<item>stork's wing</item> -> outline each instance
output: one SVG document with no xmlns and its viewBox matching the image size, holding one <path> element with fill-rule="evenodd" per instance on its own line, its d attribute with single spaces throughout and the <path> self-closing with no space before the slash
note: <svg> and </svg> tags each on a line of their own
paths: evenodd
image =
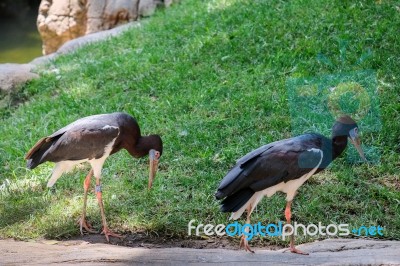
<svg viewBox="0 0 400 266">
<path fill-rule="evenodd" d="M 223 189 L 233 182 L 236 178 L 246 167 L 249 164 L 258 158 L 264 153 L 281 142 L 283 141 L 278 141 L 263 146 L 256 149 L 248 153 L 244 156 L 237 160 L 236 164 L 228 173 L 223 179 L 220 184 L 218 190 L 222 190 Z"/>
<path fill-rule="evenodd" d="M 114 113 L 112 114 L 100 114 L 88 116 L 77 120 L 58 130 L 48 137 L 49 138 L 53 138 L 65 133 L 65 132 L 72 131 L 76 131 L 84 128 L 89 130 L 91 129 L 95 130 L 100 129 L 105 126 L 107 125 L 112 126 L 117 126 L 116 120 L 118 113 Z"/>
<path fill-rule="evenodd" d="M 236 163 L 242 165 L 246 164 L 246 163 L 254 158 L 258 157 L 258 156 L 266 151 L 270 148 L 277 145 L 282 142 L 287 141 L 285 140 L 280 140 L 282 141 L 277 141 L 260 147 L 248 153 L 244 156 L 239 159 L 238 159 Z"/>
<path fill-rule="evenodd" d="M 41 163 L 48 161 L 56 162 L 68 160 L 80 160 L 98 158 L 103 156 L 106 146 L 110 144 L 119 134 L 119 127 L 106 125 L 97 121 L 82 123 L 75 123 L 80 120 L 63 128 L 48 137 L 42 139 L 33 147 L 26 157 L 28 160 L 27 164 L 28 168 L 32 169 Z"/>
<path fill-rule="evenodd" d="M 43 150 L 43 148 L 49 148 L 53 142 L 62 136 L 66 132 L 79 130 L 83 128 L 88 128 L 86 129 L 95 128 L 100 128 L 103 126 L 108 125 L 117 126 L 116 122 L 115 124 L 116 118 L 113 116 L 119 114 L 117 113 L 113 114 L 104 114 L 94 115 L 82 118 L 77 120 L 58 130 L 49 136 L 43 138 L 38 141 L 26 154 L 25 159 L 28 160 L 39 150 Z"/>
<path fill-rule="evenodd" d="M 242 190 L 257 192 L 282 182 L 286 182 L 293 179 L 300 177 L 309 172 L 319 164 L 322 154 L 319 146 L 310 147 L 309 143 L 317 143 L 319 142 L 307 141 L 308 146 L 303 144 L 306 143 L 297 137 L 268 144 L 250 153 L 238 160 L 237 164 L 231 169 L 221 182 L 218 188 L 216 195 L 216 199 L 222 199 Z"/>
<path fill-rule="evenodd" d="M 51 161 L 55 162 L 59 161 L 70 160 L 97 159 L 103 156 L 104 153 L 107 146 L 111 144 L 114 139 L 118 136 L 119 130 L 117 127 L 105 126 L 101 128 L 94 128 L 75 130 L 70 130 L 64 133 L 48 150 L 44 155 L 45 161 Z"/>
</svg>

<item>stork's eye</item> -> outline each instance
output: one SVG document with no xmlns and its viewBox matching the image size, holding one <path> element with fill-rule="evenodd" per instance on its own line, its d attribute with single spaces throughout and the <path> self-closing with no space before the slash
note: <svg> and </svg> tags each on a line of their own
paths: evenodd
<svg viewBox="0 0 400 266">
<path fill-rule="evenodd" d="M 349 131 L 349 137 L 354 140 L 358 135 L 358 129 L 357 127 L 352 129 Z"/>
</svg>

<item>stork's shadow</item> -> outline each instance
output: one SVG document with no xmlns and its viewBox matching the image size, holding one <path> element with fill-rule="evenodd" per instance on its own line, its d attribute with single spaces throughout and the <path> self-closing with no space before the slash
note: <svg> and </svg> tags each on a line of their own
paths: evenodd
<svg viewBox="0 0 400 266">
<path fill-rule="evenodd" d="M 138 232 L 134 233 L 124 234 L 122 239 L 110 237 L 110 242 L 107 242 L 104 235 L 98 234 L 86 234 L 73 237 L 68 240 L 74 243 L 106 244 L 130 247 L 134 248 L 138 247 L 154 249 L 155 248 L 186 248 L 203 249 L 207 248 L 211 249 L 220 248 L 236 250 L 238 247 L 237 241 L 230 241 L 230 239 L 217 237 L 207 239 L 197 238 L 182 238 L 148 234 L 143 232 Z"/>
</svg>

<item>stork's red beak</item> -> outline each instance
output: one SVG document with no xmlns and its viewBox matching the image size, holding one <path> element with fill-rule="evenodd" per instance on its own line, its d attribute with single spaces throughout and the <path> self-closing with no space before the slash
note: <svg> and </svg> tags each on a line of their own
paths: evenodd
<svg viewBox="0 0 400 266">
<path fill-rule="evenodd" d="M 158 165 L 160 156 L 160 152 L 153 149 L 149 151 L 149 165 L 150 163 L 149 170 L 149 176 L 148 189 L 151 189 L 154 179 L 158 169 Z"/>
</svg>

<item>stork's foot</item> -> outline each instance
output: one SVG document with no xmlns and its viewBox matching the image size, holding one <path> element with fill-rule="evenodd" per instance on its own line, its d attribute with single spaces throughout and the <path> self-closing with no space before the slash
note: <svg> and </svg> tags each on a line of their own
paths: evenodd
<svg viewBox="0 0 400 266">
<path fill-rule="evenodd" d="M 302 251 L 294 247 L 289 247 L 289 248 L 284 250 L 283 252 L 290 251 L 292 253 L 294 253 L 302 255 L 309 255 L 309 253 L 305 252 Z"/>
<path fill-rule="evenodd" d="M 295 248 L 294 246 L 293 248 L 289 248 L 289 251 L 290 249 L 291 253 L 294 253 L 302 255 L 309 255 L 309 253 L 307 253 Z"/>
<path fill-rule="evenodd" d="M 86 219 L 81 217 L 78 221 L 78 222 L 80 226 L 80 231 L 82 236 L 83 234 L 83 229 L 89 233 L 98 233 L 97 231 L 93 230 L 93 228 L 90 223 L 87 222 Z"/>
<path fill-rule="evenodd" d="M 100 234 L 104 234 L 107 240 L 108 243 L 109 241 L 109 236 L 116 237 L 122 239 L 123 237 L 124 236 L 115 233 L 109 230 L 108 227 L 104 227 L 102 233 Z"/>
<path fill-rule="evenodd" d="M 248 246 L 248 241 L 246 240 L 246 236 L 242 235 L 239 247 L 239 249 L 243 249 L 242 248 L 246 251 L 248 251 L 252 253 L 254 253 L 253 249 L 252 251 L 251 249 L 249 245 Z"/>
</svg>

